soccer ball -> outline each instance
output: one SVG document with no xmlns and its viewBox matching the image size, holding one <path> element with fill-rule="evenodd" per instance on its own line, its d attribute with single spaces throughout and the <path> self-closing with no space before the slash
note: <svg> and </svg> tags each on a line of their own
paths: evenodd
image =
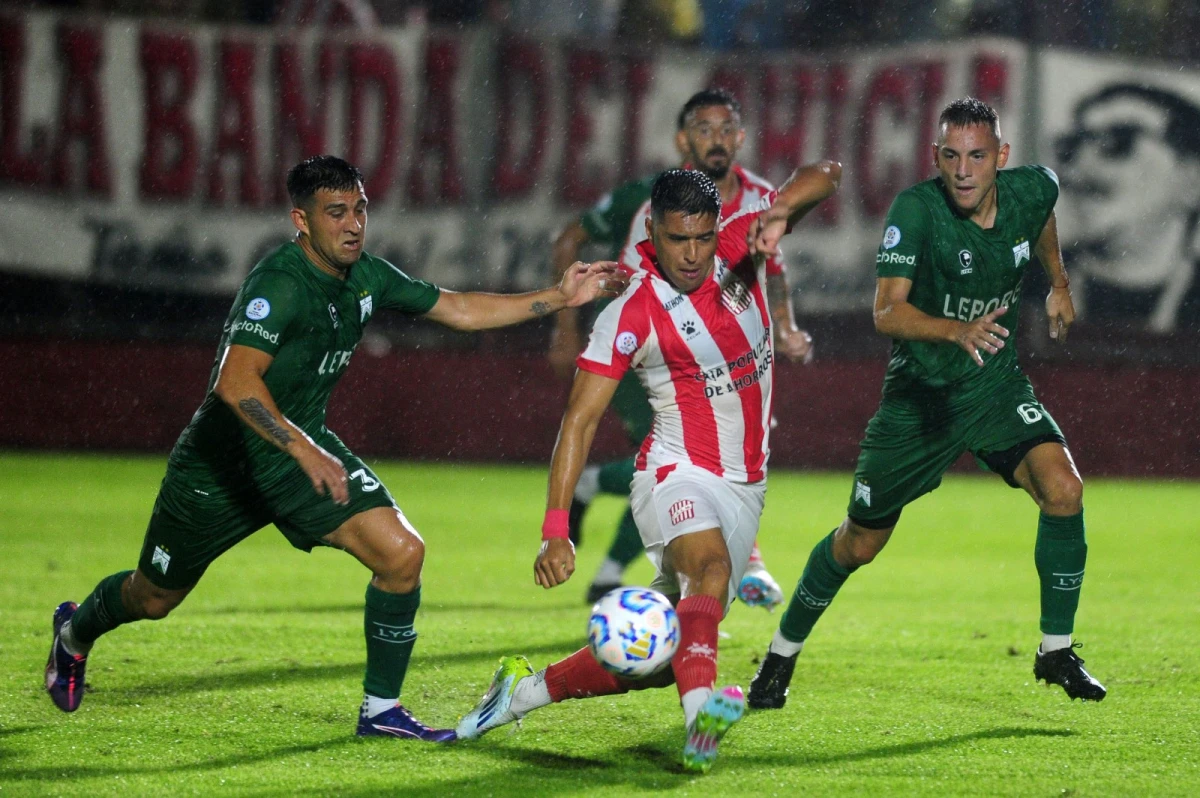
<svg viewBox="0 0 1200 798">
<path fill-rule="evenodd" d="M 657 672 L 669 663 L 679 645 L 680 627 L 676 612 L 666 597 L 649 588 L 621 587 L 608 592 L 593 607 L 588 624 L 588 639 L 591 652 L 606 670 L 625 678 L 642 678 Z"/>
</svg>

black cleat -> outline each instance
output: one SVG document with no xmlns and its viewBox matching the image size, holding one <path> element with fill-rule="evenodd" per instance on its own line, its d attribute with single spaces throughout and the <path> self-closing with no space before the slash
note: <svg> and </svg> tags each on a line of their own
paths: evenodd
<svg viewBox="0 0 1200 798">
<path fill-rule="evenodd" d="M 621 582 L 609 583 L 600 583 L 594 582 L 589 585 L 585 598 L 586 604 L 594 604 L 610 591 L 623 587 Z"/>
<path fill-rule="evenodd" d="M 569 538 L 572 544 L 576 546 L 580 545 L 582 533 L 582 523 L 583 517 L 590 505 L 580 501 L 573 497 L 569 508 L 568 521 L 568 526 Z"/>
<path fill-rule="evenodd" d="M 1061 686 L 1072 700 L 1077 698 L 1085 700 L 1100 701 L 1106 697 L 1106 688 L 1088 673 L 1083 666 L 1084 660 L 1077 656 L 1072 649 L 1082 647 L 1081 643 L 1074 643 L 1071 647 L 1057 650 L 1044 654 L 1039 650 L 1036 655 L 1033 671 L 1036 679 Z"/>
<path fill-rule="evenodd" d="M 785 705 L 798 654 L 788 657 L 768 651 L 751 683 L 747 703 L 751 709 L 779 709 Z"/>
</svg>

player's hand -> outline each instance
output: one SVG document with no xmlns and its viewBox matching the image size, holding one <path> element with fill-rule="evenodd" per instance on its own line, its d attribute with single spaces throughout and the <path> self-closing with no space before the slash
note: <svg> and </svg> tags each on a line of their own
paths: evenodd
<svg viewBox="0 0 1200 798">
<path fill-rule="evenodd" d="M 573 311 L 561 313 L 555 316 L 555 325 L 551 333 L 550 346 L 547 355 L 548 360 L 556 375 L 567 380 L 572 379 L 576 368 L 576 359 L 583 348 L 583 342 L 578 323 Z"/>
<path fill-rule="evenodd" d="M 566 307 L 577 307 L 597 299 L 615 297 L 620 295 L 628 285 L 628 276 L 620 270 L 618 264 L 613 261 L 599 261 L 592 263 L 575 262 L 567 269 L 558 287 L 565 300 Z"/>
<path fill-rule="evenodd" d="M 781 214 L 777 214 L 770 210 L 757 216 L 751 224 L 747 233 L 747 247 L 750 255 L 774 256 L 779 254 L 779 242 L 787 231 L 788 216 Z"/>
<path fill-rule="evenodd" d="M 341 461 L 324 449 L 314 444 L 296 447 L 293 455 L 300 467 L 309 478 L 317 495 L 328 495 L 339 505 L 349 504 L 348 475 Z"/>
<path fill-rule="evenodd" d="M 793 327 L 787 328 L 780 326 L 777 330 L 777 349 L 792 362 L 799 362 L 807 365 L 813 361 L 813 343 L 811 335 L 805 331 Z"/>
<path fill-rule="evenodd" d="M 969 354 L 978 366 L 982 367 L 984 363 L 980 354 L 981 349 L 994 355 L 1006 345 L 1003 339 L 1008 337 L 1009 331 L 995 322 L 995 319 L 1004 314 L 1008 308 L 1003 305 L 969 323 L 964 323 L 955 337 L 955 342 Z"/>
<path fill-rule="evenodd" d="M 1049 323 L 1049 337 L 1061 343 L 1065 341 L 1069 327 L 1075 319 L 1075 312 L 1069 286 L 1064 286 L 1060 288 L 1052 288 L 1046 300 L 1046 310 Z"/>
<path fill-rule="evenodd" d="M 548 589 L 564 583 L 571 577 L 575 569 L 575 549 L 569 539 L 561 538 L 554 538 L 543 542 L 534 564 L 535 582 L 544 588 Z"/>
</svg>

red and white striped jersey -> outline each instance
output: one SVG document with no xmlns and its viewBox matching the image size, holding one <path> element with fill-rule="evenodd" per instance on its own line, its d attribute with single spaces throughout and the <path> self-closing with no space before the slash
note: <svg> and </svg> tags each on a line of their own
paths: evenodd
<svg viewBox="0 0 1200 798">
<path fill-rule="evenodd" d="M 757 208 L 766 196 L 774 190 L 773 186 L 761 177 L 735 164 L 732 168 L 739 180 L 739 191 L 729 202 L 723 202 L 721 218 L 724 221 L 741 212 Z M 635 272 L 642 268 L 642 255 L 637 246 L 646 239 L 645 224 L 650 215 L 650 201 L 646 200 L 633 216 L 619 260 L 620 264 L 629 270 Z M 771 275 L 782 274 L 785 270 L 785 265 L 780 254 L 767 259 L 767 274 Z"/>
<path fill-rule="evenodd" d="M 638 248 L 643 260 L 626 291 L 603 310 L 594 323 L 589 343 L 576 362 L 579 368 L 618 380 L 633 367 L 646 390 L 655 415 L 652 428 L 635 461 L 639 470 L 669 470 L 679 463 L 696 465 L 733 482 L 756 482 L 765 478 L 772 396 L 773 368 L 772 324 L 763 287 L 765 267 L 758 266 L 747 252 L 746 235 L 751 222 L 773 202 L 777 192 L 770 192 L 754 210 L 745 211 L 724 221 L 719 230 L 715 265 L 710 279 L 689 294 L 679 293 L 660 271 L 652 243 L 644 240 Z"/>
</svg>

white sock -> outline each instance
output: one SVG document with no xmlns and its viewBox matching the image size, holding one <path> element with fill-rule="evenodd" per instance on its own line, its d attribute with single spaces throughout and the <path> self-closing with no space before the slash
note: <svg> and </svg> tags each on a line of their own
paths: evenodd
<svg viewBox="0 0 1200 798">
<path fill-rule="evenodd" d="M 624 565 L 610 558 L 605 557 L 592 580 L 594 584 L 618 584 L 622 581 L 625 568 Z"/>
<path fill-rule="evenodd" d="M 769 648 L 770 652 L 787 657 L 791 657 L 800 653 L 804 645 L 804 641 L 798 642 L 793 642 L 785 638 L 778 629 L 774 635 Z"/>
<path fill-rule="evenodd" d="M 522 717 L 530 711 L 548 705 L 552 702 L 546 682 L 546 669 L 542 669 L 532 676 L 528 676 L 518 681 L 514 690 L 510 710 L 518 717 Z"/>
<path fill-rule="evenodd" d="M 681 698 L 681 703 L 685 717 L 685 726 L 690 729 L 700 709 L 712 694 L 714 689 L 706 687 L 703 688 L 695 688 L 684 694 Z"/>
<path fill-rule="evenodd" d="M 398 698 L 382 698 L 365 694 L 364 701 L 367 717 L 372 718 L 395 707 L 398 702 Z"/>
<path fill-rule="evenodd" d="M 60 641 L 67 652 L 74 656 L 85 656 L 89 653 L 91 646 L 84 646 L 74 639 L 70 619 L 60 627 L 59 636 Z"/>
<path fill-rule="evenodd" d="M 589 504 L 599 492 L 600 488 L 599 479 L 600 467 L 596 465 L 591 465 L 584 468 L 577 483 L 574 493 L 574 498 L 584 504 Z"/>
<path fill-rule="evenodd" d="M 1072 637 L 1070 634 L 1064 635 L 1059 635 L 1043 634 L 1043 637 L 1040 649 L 1041 653 L 1049 653 L 1053 651 L 1068 648 L 1072 645 Z"/>
</svg>

